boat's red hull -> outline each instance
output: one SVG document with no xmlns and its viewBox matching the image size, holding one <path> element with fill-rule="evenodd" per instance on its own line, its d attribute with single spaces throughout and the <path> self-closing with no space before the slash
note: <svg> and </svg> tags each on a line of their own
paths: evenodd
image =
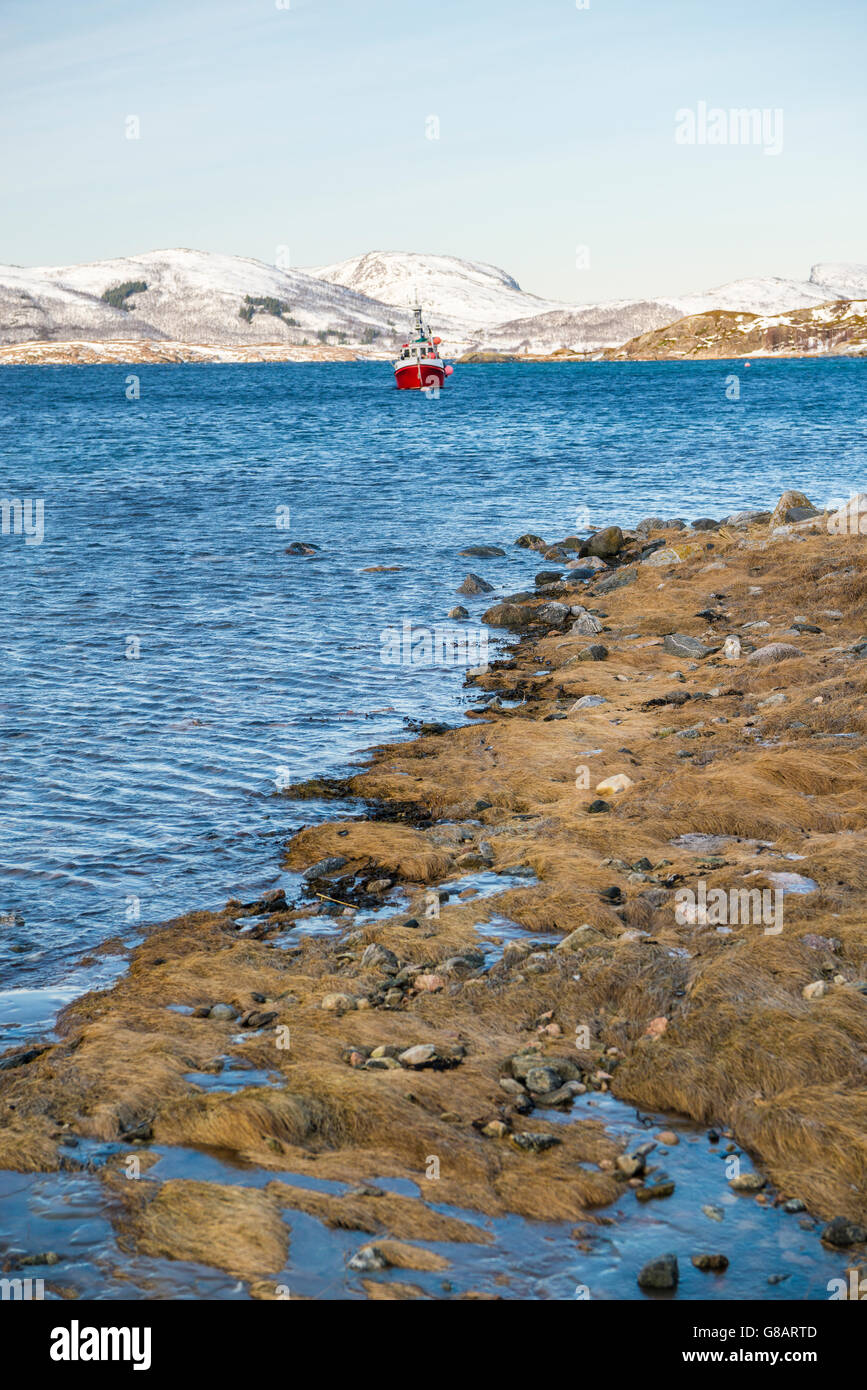
<svg viewBox="0 0 867 1390">
<path fill-rule="evenodd" d="M 441 364 L 423 361 L 399 365 L 395 367 L 395 378 L 398 389 L 438 389 L 443 386 L 445 378 L 445 370 Z"/>
</svg>

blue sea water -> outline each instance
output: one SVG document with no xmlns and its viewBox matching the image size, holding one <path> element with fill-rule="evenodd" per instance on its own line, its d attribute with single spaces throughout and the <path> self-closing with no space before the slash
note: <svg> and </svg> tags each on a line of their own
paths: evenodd
<svg viewBox="0 0 867 1390">
<path fill-rule="evenodd" d="M 280 797 L 277 785 L 351 767 L 373 743 L 401 736 L 407 719 L 458 719 L 470 696 L 459 668 L 390 666 L 381 662 L 383 630 L 444 620 L 467 569 L 481 574 L 502 594 L 531 584 L 540 556 L 511 544 L 526 529 L 555 540 L 587 524 L 632 523 L 647 514 L 691 518 L 771 505 L 786 487 L 802 488 L 817 504 L 847 497 L 867 479 L 867 363 L 842 359 L 822 362 L 464 366 L 438 398 L 394 391 L 387 364 L 139 367 L 140 397 L 127 399 L 129 367 L 7 368 L 0 371 L 0 497 L 44 504 L 44 535 L 0 534 L 3 621 L 0 654 L 0 1047 L 49 1028 L 57 1008 L 124 965 L 120 956 L 79 960 L 112 935 L 134 940 L 139 924 L 290 881 L 281 869 L 282 849 L 294 826 L 336 808 Z M 493 1245 L 451 1247 L 453 1288 L 502 1292 L 501 1273 L 510 1271 L 508 1297 L 573 1299 L 586 1282 L 595 1298 L 641 1298 L 634 1272 L 659 1249 L 717 1248 L 704 1203 L 718 1203 L 732 1268 L 725 1277 L 700 1274 L 683 1258 L 681 1294 L 687 1298 L 824 1298 L 846 1260 L 820 1247 L 816 1226 L 730 1193 L 716 1152 L 699 1128 L 672 1119 L 682 1139 L 664 1163 L 678 1187 L 673 1198 L 639 1209 L 627 1191 L 589 1244 L 576 1247 L 573 1228 L 509 1218 L 492 1223 Z M 61 1250 L 64 1283 L 90 1298 L 239 1298 L 247 1289 L 213 1268 L 119 1252 L 97 1168 L 121 1146 L 75 1141 L 76 1172 L 0 1175 L 6 1235 L 15 1249 Z M 346 1260 L 365 1239 L 293 1213 L 291 1257 L 284 1277 L 294 1292 L 327 1299 L 364 1296 Z M 230 1166 L 201 1151 L 165 1150 L 148 1177 L 182 1176 L 261 1185 L 275 1174 Z M 610 1096 L 589 1096 L 563 1119 L 599 1117 L 626 1143 L 646 1134 L 647 1120 Z M 458 552 L 472 542 L 502 545 L 502 559 L 463 559 Z M 460 599 L 477 619 L 492 596 Z M 295 540 L 320 547 L 312 557 L 286 553 Z M 441 1297 L 436 1275 L 413 1277 Z"/>
<path fill-rule="evenodd" d="M 786 487 L 799 487 L 818 503 L 847 495 L 867 478 L 867 362 L 834 361 L 466 366 L 438 398 L 394 391 L 388 364 L 150 366 L 137 368 L 141 396 L 129 400 L 130 367 L 6 368 L 0 371 L 1 497 L 44 502 L 44 536 L 0 535 L 3 616 L 0 671 L 0 1044 L 45 1024 L 44 1012 L 93 980 L 75 962 L 104 939 L 192 907 L 219 905 L 281 882 L 280 852 L 293 827 L 320 811 L 275 795 L 277 784 L 346 769 L 364 748 L 402 733 L 405 718 L 456 718 L 468 700 L 460 670 L 382 665 L 381 634 L 390 624 L 443 621 L 467 569 L 480 573 L 502 593 L 524 587 L 539 567 L 539 557 L 511 544 L 526 529 L 555 540 L 574 531 L 581 515 L 596 525 L 653 515 L 692 517 L 772 504 Z M 505 559 L 465 560 L 457 552 L 475 541 L 502 545 Z M 320 547 L 313 558 L 286 553 L 300 539 Z M 477 617 L 491 599 L 462 600 Z"/>
</svg>

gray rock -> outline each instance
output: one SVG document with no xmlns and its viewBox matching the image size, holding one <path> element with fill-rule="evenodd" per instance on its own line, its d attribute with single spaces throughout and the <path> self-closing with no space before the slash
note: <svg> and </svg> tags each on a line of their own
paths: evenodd
<svg viewBox="0 0 867 1390">
<path fill-rule="evenodd" d="M 217 1003 L 210 1008 L 208 1015 L 209 1018 L 228 1021 L 236 1019 L 239 1016 L 237 1010 L 227 1003 Z"/>
<path fill-rule="evenodd" d="M 611 592 L 634 583 L 636 578 L 636 569 L 630 565 L 606 576 L 597 583 L 595 592 L 599 594 Z"/>
<path fill-rule="evenodd" d="M 581 1080 L 581 1070 L 577 1062 L 570 1057 L 559 1056 L 545 1057 L 537 1051 L 522 1053 L 518 1053 L 509 1058 L 512 1075 L 521 1082 L 525 1082 L 530 1071 L 536 1068 L 550 1067 L 556 1071 L 562 1080 Z"/>
<path fill-rule="evenodd" d="M 667 1253 L 653 1259 L 643 1266 L 637 1277 L 637 1281 L 640 1287 L 648 1289 L 673 1289 L 677 1287 L 679 1276 L 679 1270 L 677 1258 L 674 1253 Z"/>
<path fill-rule="evenodd" d="M 641 555 L 640 562 L 643 566 L 657 567 L 663 567 L 683 564 L 682 556 L 672 547 L 664 546 L 660 549 L 654 548 L 650 553 Z"/>
<path fill-rule="evenodd" d="M 753 1172 L 745 1172 L 729 1180 L 729 1185 L 734 1191 L 747 1192 L 754 1192 L 761 1191 L 766 1185 L 767 1179 L 760 1174 Z"/>
<path fill-rule="evenodd" d="M 510 1137 L 511 1143 L 522 1151 L 537 1154 L 562 1143 L 561 1139 L 554 1135 L 536 1132 L 515 1132 Z"/>
<path fill-rule="evenodd" d="M 636 1189 L 636 1197 L 639 1202 L 644 1203 L 654 1200 L 660 1200 L 672 1196 L 675 1190 L 675 1181 L 664 1181 L 648 1184 Z"/>
<path fill-rule="evenodd" d="M 665 636 L 662 649 L 671 654 L 692 659 L 702 659 L 711 654 L 713 648 L 707 646 L 697 638 L 684 634 L 676 633 Z"/>
<path fill-rule="evenodd" d="M 706 531 L 719 529 L 721 523 L 711 518 L 698 518 L 692 522 L 692 529 L 700 531 Z"/>
<path fill-rule="evenodd" d="M 637 1150 L 635 1153 L 619 1155 L 616 1160 L 616 1166 L 619 1172 L 627 1178 L 638 1177 L 644 1174 L 646 1163 L 646 1153 Z"/>
<path fill-rule="evenodd" d="M 606 697 L 595 695 L 586 695 L 580 698 L 574 703 L 569 712 L 571 713 L 582 709 L 596 707 L 607 703 Z"/>
<path fill-rule="evenodd" d="M 576 1095 L 583 1094 L 588 1090 L 587 1086 L 577 1081 L 571 1081 L 566 1083 L 554 1092 L 548 1092 L 534 1095 L 534 1099 L 537 1106 L 543 1108 L 552 1108 L 571 1103 Z"/>
<path fill-rule="evenodd" d="M 844 1248 L 867 1241 L 867 1231 L 857 1223 L 839 1215 L 824 1227 L 821 1234 L 822 1241 L 837 1248 Z"/>
<path fill-rule="evenodd" d="M 372 942 L 365 948 L 360 961 L 362 968 L 377 968 L 386 973 L 395 973 L 399 968 L 399 962 L 397 956 L 389 949 L 377 942 Z"/>
<path fill-rule="evenodd" d="M 331 856 L 323 859 L 315 863 L 302 873 L 302 878 L 310 880 L 326 876 L 338 872 L 349 862 L 345 856 Z"/>
<path fill-rule="evenodd" d="M 467 595 L 474 595 L 491 592 L 493 591 L 494 586 L 476 574 L 469 572 L 465 577 L 463 582 L 458 588 L 457 592 Z"/>
<path fill-rule="evenodd" d="M 745 510 L 730 515 L 723 519 L 722 525 L 738 529 L 745 529 L 751 526 L 770 522 L 772 513 L 768 511 Z"/>
<path fill-rule="evenodd" d="M 746 658 L 747 662 L 760 665 L 767 665 L 803 656 L 803 651 L 791 644 L 780 642 L 773 642 L 757 649 Z"/>
<path fill-rule="evenodd" d="M 665 523 L 663 519 L 658 517 L 648 517 L 639 521 L 635 528 L 636 532 L 642 536 L 650 534 L 651 532 L 663 529 Z"/>
<path fill-rule="evenodd" d="M 515 545 L 520 547 L 544 552 L 549 548 L 546 542 L 540 537 L 532 533 L 525 533 L 514 542 Z"/>
<path fill-rule="evenodd" d="M 503 602 L 488 609 L 482 616 L 482 622 L 488 626 L 496 628 L 505 628 L 517 631 L 523 631 L 530 627 L 537 619 L 537 609 L 526 604 L 510 602 Z"/>
<path fill-rule="evenodd" d="M 469 615 L 468 611 L 461 605 L 457 605 L 449 611 L 447 616 L 451 620 L 464 620 L 468 619 Z"/>
<path fill-rule="evenodd" d="M 602 661 L 606 659 L 608 655 L 608 650 L 603 644 L 591 644 L 578 653 L 575 660 L 585 662 L 594 661 Z"/>
<path fill-rule="evenodd" d="M 585 613 L 580 615 L 572 625 L 571 630 L 576 633 L 584 635 L 594 635 L 598 633 L 602 630 L 602 623 L 590 613 Z"/>
<path fill-rule="evenodd" d="M 543 604 L 536 610 L 536 616 L 538 620 L 552 627 L 564 629 L 571 616 L 571 610 L 568 605 L 558 602 L 551 601 Z"/>
<path fill-rule="evenodd" d="M 721 1253 L 702 1253 L 692 1256 L 691 1261 L 693 1266 L 702 1271 L 717 1272 L 724 1272 L 729 1266 L 729 1258 Z"/>
<path fill-rule="evenodd" d="M 357 1006 L 357 1001 L 355 997 L 346 993 L 338 992 L 332 992 L 324 995 L 320 1006 L 323 1010 L 341 1013 L 345 1011 L 355 1010 Z"/>
<path fill-rule="evenodd" d="M 503 557 L 506 552 L 502 549 L 496 546 L 488 545 L 471 545 L 460 552 L 461 557 L 480 558 L 488 558 Z"/>
<path fill-rule="evenodd" d="M 614 556 L 622 549 L 624 542 L 623 532 L 620 527 L 615 525 L 607 527 L 594 534 L 586 544 L 586 554 L 592 556 L 603 558 Z"/>
<path fill-rule="evenodd" d="M 411 1047 L 400 1053 L 398 1060 L 402 1066 L 410 1068 L 423 1068 L 431 1065 L 438 1059 L 437 1048 L 431 1044 L 420 1044 Z"/>
<path fill-rule="evenodd" d="M 372 1272 L 384 1270 L 388 1267 L 388 1262 L 384 1255 L 374 1246 L 367 1246 L 361 1248 L 348 1262 L 348 1267 L 354 1271 L 361 1272 Z"/>
<path fill-rule="evenodd" d="M 511 1077 L 506 1076 L 499 1078 L 499 1087 L 508 1094 L 516 1096 L 523 1096 L 525 1093 L 524 1088 L 520 1082 Z"/>
<path fill-rule="evenodd" d="M 563 1078 L 555 1068 L 545 1065 L 530 1068 L 526 1075 L 525 1082 L 527 1090 L 534 1094 L 543 1094 L 553 1092 L 559 1089 L 563 1083 Z"/>
</svg>

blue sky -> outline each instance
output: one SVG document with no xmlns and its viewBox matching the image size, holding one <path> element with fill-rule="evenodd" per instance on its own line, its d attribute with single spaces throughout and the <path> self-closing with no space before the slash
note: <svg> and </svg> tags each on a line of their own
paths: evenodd
<svg viewBox="0 0 867 1390">
<path fill-rule="evenodd" d="M 590 0 L 586 10 L 569 0 L 440 0 L 426 6 L 399 0 L 256 0 L 79 0 L 64 6 L 0 0 L 1 262 L 58 265 L 178 245 L 274 260 L 288 246 L 293 266 L 331 262 L 370 249 L 437 251 L 500 264 L 532 292 L 572 301 L 685 291 L 748 275 L 804 276 L 814 260 L 867 261 L 867 180 L 865 176 L 867 16 L 866 0 L 729 0 Z M 676 144 L 675 112 L 707 106 L 783 109 L 784 149 L 770 157 L 758 146 Z M 124 135 L 130 114 L 140 120 L 140 139 Z M 430 115 L 439 120 L 439 140 L 425 138 Z"/>
</svg>

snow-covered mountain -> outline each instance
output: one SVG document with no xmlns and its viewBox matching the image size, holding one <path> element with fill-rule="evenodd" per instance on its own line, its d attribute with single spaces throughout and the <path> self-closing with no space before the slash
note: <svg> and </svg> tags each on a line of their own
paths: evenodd
<svg viewBox="0 0 867 1390">
<path fill-rule="evenodd" d="M 278 268 L 253 259 L 177 248 L 93 263 L 55 267 L 0 267 L 0 342 L 143 340 L 244 347 L 273 343 L 289 346 L 318 343 L 364 345 L 368 354 L 390 355 L 409 327 L 408 306 L 419 297 L 450 356 L 473 350 L 542 354 L 565 349 L 591 353 L 614 347 L 687 317 L 723 309 L 771 316 L 835 300 L 867 298 L 867 265 L 819 263 L 805 282 L 771 277 L 735 281 L 711 290 L 674 297 L 569 305 L 530 295 L 505 271 L 484 263 L 422 253 L 374 252 L 334 265 L 299 270 Z"/>
<path fill-rule="evenodd" d="M 705 292 L 698 292 L 675 298 L 674 302 L 684 316 L 710 312 L 714 310 L 736 311 L 772 315 L 791 309 L 805 308 L 838 297 L 834 291 L 811 281 L 798 281 L 773 277 L 761 278 L 749 278 L 728 283 Z"/>
<path fill-rule="evenodd" d="M 333 265 L 308 268 L 308 274 L 333 284 L 341 285 L 384 303 L 406 308 L 420 301 L 435 312 L 440 322 L 446 320 L 461 325 L 463 329 L 486 328 L 509 320 L 534 316 L 565 307 L 557 301 L 548 301 L 524 292 L 515 279 L 499 268 L 485 263 L 462 260 L 456 257 L 431 254 L 375 251 Z"/>
<path fill-rule="evenodd" d="M 478 345 L 481 350 L 514 353 L 545 354 L 567 347 L 576 352 L 595 352 L 606 347 L 618 346 L 636 336 L 666 326 L 682 316 L 680 309 L 671 302 L 662 300 L 641 300 L 637 301 L 618 301 L 573 308 L 564 307 L 531 317 L 518 319 L 493 326 L 483 336 Z"/>
<path fill-rule="evenodd" d="M 151 338 L 203 343 L 300 342 L 326 332 L 356 343 L 376 335 L 393 337 L 402 327 L 389 307 L 296 270 L 281 269 L 256 260 L 213 253 L 175 249 L 80 265 L 30 268 L 0 267 L 0 341 L 11 342 L 35 338 Z M 120 308 L 114 308 L 100 297 L 112 288 L 144 282 L 146 289 L 131 291 Z"/>
<path fill-rule="evenodd" d="M 867 265 L 861 264 L 831 263 L 822 263 L 812 266 L 810 282 L 834 291 L 835 297 L 859 300 L 867 298 Z"/>
</svg>

